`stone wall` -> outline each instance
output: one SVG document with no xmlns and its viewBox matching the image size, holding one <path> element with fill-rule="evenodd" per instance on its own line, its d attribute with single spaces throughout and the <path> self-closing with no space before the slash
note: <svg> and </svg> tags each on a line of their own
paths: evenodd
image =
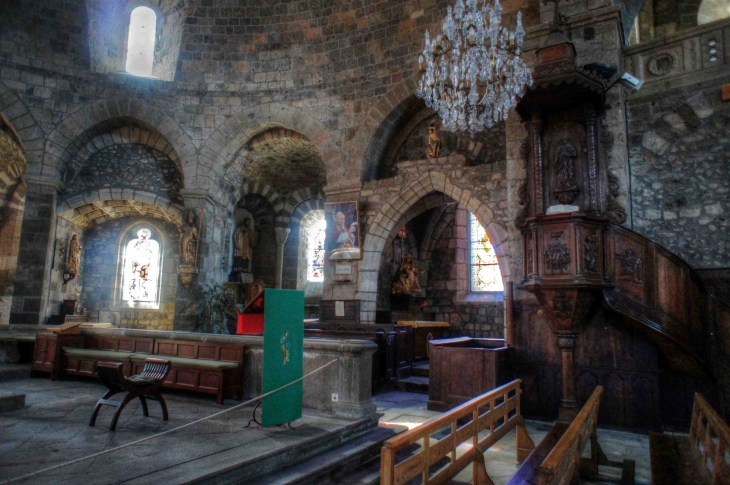
<svg viewBox="0 0 730 485">
<path fill-rule="evenodd" d="M 153 148 L 138 144 L 122 144 L 108 146 L 93 154 L 80 169 L 71 180 L 66 181 L 63 194 L 60 198 L 62 201 L 75 195 L 94 190 L 110 188 L 127 188 L 143 190 L 147 192 L 159 194 L 176 203 L 182 204 L 183 200 L 179 192 L 183 185 L 182 176 L 173 160 L 167 155 Z"/>
<path fill-rule="evenodd" d="M 159 220 L 139 217 L 118 218 L 103 224 L 90 227 L 84 234 L 84 249 L 83 288 L 80 299 L 88 310 L 90 321 L 110 322 L 119 327 L 164 330 L 172 330 L 175 313 L 175 305 L 178 283 L 177 268 L 179 264 L 179 234 L 176 226 Z M 150 227 L 162 245 L 162 263 L 160 304 L 158 309 L 134 309 L 120 303 L 121 287 L 121 265 L 123 261 L 123 246 L 137 235 L 131 235 L 130 229 L 135 229 L 143 225 Z"/>
<path fill-rule="evenodd" d="M 629 152 L 632 171 L 631 187 L 633 206 L 634 228 L 680 256 L 695 268 L 721 268 L 730 266 L 730 246 L 722 235 L 728 232 L 730 225 L 727 215 L 730 211 L 730 181 L 727 176 L 730 170 L 730 105 L 720 102 L 719 82 L 713 82 L 664 93 L 660 98 L 638 98 L 630 103 L 628 114 L 630 123 Z"/>
</svg>

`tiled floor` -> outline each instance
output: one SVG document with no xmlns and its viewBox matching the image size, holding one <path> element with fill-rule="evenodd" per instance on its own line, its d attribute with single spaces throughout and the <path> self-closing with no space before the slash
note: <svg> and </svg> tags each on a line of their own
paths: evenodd
<svg viewBox="0 0 730 485">
<path fill-rule="evenodd" d="M 636 485 L 650 485 L 650 472 L 648 436 L 610 430 L 598 429 L 598 440 L 609 459 L 613 461 L 622 461 L 627 458 L 636 460 Z M 376 395 L 375 400 L 378 406 L 378 412 L 383 413 L 380 424 L 398 424 L 412 428 L 438 414 L 426 408 L 428 395 L 395 391 Z M 512 431 L 500 440 L 497 445 L 488 451 L 486 457 L 487 472 L 496 485 L 504 485 L 515 472 L 519 466 L 516 460 L 515 443 L 515 431 Z M 527 421 L 527 432 L 537 445 L 550 429 L 553 424 L 539 421 Z M 458 475 L 452 483 L 461 484 L 471 483 L 471 475 L 470 466 Z M 608 475 L 616 475 L 616 470 L 609 468 L 601 468 L 601 473 Z M 597 483 L 581 480 L 581 485 Z"/>
</svg>

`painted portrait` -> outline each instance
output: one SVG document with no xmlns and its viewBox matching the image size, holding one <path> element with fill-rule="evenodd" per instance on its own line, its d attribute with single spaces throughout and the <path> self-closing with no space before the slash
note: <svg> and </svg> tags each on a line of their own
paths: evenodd
<svg viewBox="0 0 730 485">
<path fill-rule="evenodd" d="M 345 260 L 357 260 L 362 259 L 358 205 L 357 201 L 352 202 L 332 203 L 325 204 L 325 214 L 327 226 L 326 243 L 327 258 L 332 261 Z"/>
</svg>

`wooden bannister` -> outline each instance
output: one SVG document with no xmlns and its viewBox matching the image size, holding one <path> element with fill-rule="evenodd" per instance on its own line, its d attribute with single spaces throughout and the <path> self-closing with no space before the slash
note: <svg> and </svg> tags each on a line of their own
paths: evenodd
<svg viewBox="0 0 730 485">
<path fill-rule="evenodd" d="M 399 435 L 385 442 L 381 452 L 381 485 L 401 485 L 420 475 L 424 485 L 445 484 L 471 463 L 473 467 L 474 484 L 487 485 L 492 483 L 486 472 L 483 453 L 512 429 L 517 428 L 517 460 L 523 462 L 534 448 L 534 443 L 527 434 L 524 419 L 520 412 L 521 380 L 515 380 L 467 402 L 442 415 L 436 416 L 407 432 Z M 414 455 L 396 464 L 396 452 L 421 441 L 421 450 Z M 446 456 L 451 461 L 431 476 L 430 467 Z M 432 439 L 431 435 L 445 428 L 449 428 L 449 434 L 438 440 Z M 470 449 L 458 457 L 457 448 L 461 444 L 470 445 Z M 478 433 L 489 429 L 489 434 L 480 441 Z M 469 420 L 460 425 L 459 421 Z"/>
<path fill-rule="evenodd" d="M 689 436 L 690 440 L 700 452 L 702 456 L 701 462 L 709 471 L 713 485 L 722 485 L 730 483 L 730 464 L 726 459 L 726 454 L 730 454 L 730 429 L 700 393 L 696 393 Z"/>
<path fill-rule="evenodd" d="M 574 483 L 573 477 L 577 477 L 580 471 L 582 451 L 595 434 L 597 425 L 600 400 L 603 392 L 603 386 L 597 386 L 591 396 L 555 446 L 539 467 L 539 485 L 552 485 L 568 483 Z"/>
</svg>

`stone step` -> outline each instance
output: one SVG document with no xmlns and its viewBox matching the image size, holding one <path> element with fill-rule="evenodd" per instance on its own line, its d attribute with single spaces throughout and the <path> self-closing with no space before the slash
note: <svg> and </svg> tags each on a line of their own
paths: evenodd
<svg viewBox="0 0 730 485">
<path fill-rule="evenodd" d="M 408 378 L 399 380 L 398 383 L 398 388 L 406 392 L 412 392 L 425 394 L 429 394 L 429 381 L 428 377 L 421 377 L 413 376 Z"/>
<path fill-rule="evenodd" d="M 304 462 L 284 469 L 279 472 L 262 477 L 256 482 L 261 485 L 328 485 L 342 483 L 349 485 L 364 485 L 379 482 L 379 462 L 378 458 L 384 441 L 406 430 L 404 426 L 380 426 L 371 432 L 347 443 L 315 456 Z M 376 469 L 372 470 L 375 463 Z"/>
<path fill-rule="evenodd" d="M 0 364 L 0 382 L 23 379 L 28 379 L 31 375 L 31 364 Z"/>
<path fill-rule="evenodd" d="M 20 409 L 25 407 L 25 394 L 19 393 L 12 391 L 0 391 L 0 411 L 6 411 Z"/>
<path fill-rule="evenodd" d="M 412 375 L 418 377 L 423 377 L 428 378 L 429 376 L 429 363 L 427 362 L 425 363 L 416 365 L 415 363 L 413 367 L 412 368 Z"/>
</svg>

